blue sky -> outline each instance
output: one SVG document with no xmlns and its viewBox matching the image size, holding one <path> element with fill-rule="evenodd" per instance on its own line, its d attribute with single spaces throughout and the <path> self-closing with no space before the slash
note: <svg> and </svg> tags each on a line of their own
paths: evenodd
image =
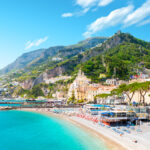
<svg viewBox="0 0 150 150">
<path fill-rule="evenodd" d="M 97 36 L 111 36 L 119 30 L 130 33 L 137 37 L 150 42 L 150 0 L 0 0 L 0 68 L 1 68 L 12 62 L 19 56 L 23 53 L 27 52 L 41 48 L 46 48 L 57 45 L 68 45 L 73 44 L 88 37 Z"/>
</svg>

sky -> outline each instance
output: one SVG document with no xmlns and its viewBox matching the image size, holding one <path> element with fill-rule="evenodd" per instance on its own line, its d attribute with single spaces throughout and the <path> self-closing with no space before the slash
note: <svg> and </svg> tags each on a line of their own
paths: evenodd
<svg viewBox="0 0 150 150">
<path fill-rule="evenodd" d="M 74 44 L 89 37 L 99 36 L 103 36 L 110 37 L 119 30 L 130 33 L 138 38 L 142 39 L 146 41 L 150 41 L 150 0 L 0 0 L 0 69 L 11 63 L 18 57 L 22 54 L 38 49 L 43 48 L 47 48 L 52 46 L 63 45 L 69 45 Z"/>
</svg>

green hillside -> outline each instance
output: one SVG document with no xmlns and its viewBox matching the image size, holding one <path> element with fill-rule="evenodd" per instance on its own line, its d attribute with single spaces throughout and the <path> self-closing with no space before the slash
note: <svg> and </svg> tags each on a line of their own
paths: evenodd
<svg viewBox="0 0 150 150">
<path fill-rule="evenodd" d="M 138 70 L 138 72 L 142 72 L 144 68 L 150 69 L 150 43 L 136 38 L 128 33 L 124 33 L 118 32 L 111 37 L 107 39 L 101 38 L 95 37 L 97 38 L 92 38 L 82 41 L 75 45 L 68 46 L 64 48 L 64 46 L 61 50 L 57 50 L 61 47 L 57 47 L 54 55 L 48 49 L 39 57 L 35 59 L 22 69 L 12 74 L 11 72 L 11 78 L 14 78 L 19 81 L 22 82 L 29 79 L 33 79 L 33 86 L 42 83 L 45 75 L 49 77 L 49 78 L 58 76 L 63 75 L 67 75 L 72 76 L 78 72 L 80 67 L 86 75 L 91 78 L 93 82 L 98 82 L 106 80 L 100 76 L 102 74 L 109 78 L 113 77 L 125 80 L 129 80 L 130 76 L 136 74 Z M 63 58 L 60 60 L 53 60 L 54 57 L 59 58 Z"/>
<path fill-rule="evenodd" d="M 144 68 L 150 68 L 150 56 L 149 58 L 150 52 L 150 43 L 138 39 L 127 33 L 123 33 L 119 32 L 113 36 L 108 39 L 100 45 L 97 46 L 76 55 L 71 56 L 68 58 L 66 57 L 64 61 L 59 61 L 54 63 L 50 63 L 48 67 L 48 63 L 44 63 L 45 67 L 46 68 L 42 67 L 41 68 L 35 67 L 34 71 L 37 72 L 41 69 L 43 68 L 45 69 L 41 70 L 49 76 L 53 77 L 58 76 L 60 75 L 58 71 L 58 69 L 61 73 L 61 75 L 70 75 L 77 74 L 75 73 L 79 70 L 80 66 L 82 69 L 88 77 L 92 79 L 93 82 L 99 82 L 104 79 L 100 79 L 100 74 L 105 74 L 107 79 L 113 77 L 121 79 L 126 80 L 127 80 L 131 77 L 129 76 L 136 74 L 138 69 L 142 72 L 143 67 Z M 36 80 L 35 85 L 42 82 L 41 78 L 43 78 L 41 73 L 40 75 Z M 37 73 L 36 75 L 35 79 L 37 77 Z M 46 69 L 46 71 L 43 70 Z"/>
<path fill-rule="evenodd" d="M 14 88 L 14 94 L 21 91 L 20 95 L 26 94 L 30 97 L 34 97 L 43 96 L 43 93 L 44 89 L 48 89 L 50 91 L 50 95 L 44 95 L 47 97 L 52 97 L 52 94 L 56 93 L 56 91 L 64 91 L 67 95 L 68 85 L 69 83 L 73 82 L 80 68 L 82 69 L 86 76 L 96 83 L 100 82 L 104 82 L 108 78 L 116 78 L 124 80 L 129 80 L 130 76 L 135 75 L 138 73 L 144 73 L 145 71 L 150 73 L 150 43 L 141 40 L 136 38 L 129 34 L 119 32 L 114 35 L 103 42 L 97 38 L 81 42 L 76 45 L 69 46 L 57 51 L 54 55 L 51 55 L 49 51 L 45 52 L 37 58 L 32 61 L 25 67 L 16 72 L 10 73 L 7 78 L 10 82 L 15 80 L 21 83 L 28 83 L 32 86 L 24 90 L 23 91 L 22 87 Z M 72 76 L 70 80 L 66 81 L 63 80 L 59 82 L 48 84 L 46 84 L 44 79 L 48 79 L 62 75 Z M 53 60 L 54 57 L 59 58 L 64 58 L 60 60 Z M 91 40 L 93 40 L 94 47 L 91 43 Z M 97 44 L 98 40 L 101 43 Z M 39 95 L 36 91 L 38 91 Z"/>
<path fill-rule="evenodd" d="M 88 61 L 82 65 L 82 69 L 88 77 L 90 77 L 93 81 L 97 82 L 100 81 L 100 74 L 106 74 L 107 77 L 113 77 L 125 80 L 127 80 L 129 79 L 131 75 L 133 75 L 137 73 L 137 69 L 142 70 L 143 67 L 150 68 L 150 52 L 149 43 L 146 44 L 145 42 L 140 44 L 132 43 L 125 42 L 125 43 L 119 45 L 114 48 L 109 50 L 98 56 L 92 58 Z"/>
</svg>

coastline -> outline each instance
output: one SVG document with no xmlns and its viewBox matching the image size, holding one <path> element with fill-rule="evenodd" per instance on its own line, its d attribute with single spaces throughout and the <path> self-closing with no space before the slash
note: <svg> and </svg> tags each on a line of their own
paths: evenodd
<svg viewBox="0 0 150 150">
<path fill-rule="evenodd" d="M 80 128 L 86 132 L 90 133 L 92 135 L 97 138 L 104 143 L 104 144 L 108 150 L 127 150 L 130 149 L 125 146 L 126 145 L 122 145 L 118 142 L 120 141 L 115 141 L 112 136 L 111 138 L 109 135 L 109 137 L 104 134 L 106 133 L 99 132 L 96 127 L 95 130 L 89 123 L 87 124 L 80 120 L 74 117 L 72 117 L 60 114 L 55 114 L 49 111 L 47 111 L 44 109 L 42 109 L 38 110 L 34 108 L 26 108 L 22 109 L 18 109 L 16 110 L 23 111 L 27 111 L 43 114 L 48 116 L 57 118 L 63 120 L 65 120 Z"/>
</svg>

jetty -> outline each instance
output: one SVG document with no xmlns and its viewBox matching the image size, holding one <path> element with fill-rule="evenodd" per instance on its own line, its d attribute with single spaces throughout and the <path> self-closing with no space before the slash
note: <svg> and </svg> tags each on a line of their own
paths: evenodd
<svg viewBox="0 0 150 150">
<path fill-rule="evenodd" d="M 9 106 L 5 107 L 0 107 L 0 111 L 7 110 L 11 110 L 15 108 L 11 107 L 7 107 Z"/>
</svg>

